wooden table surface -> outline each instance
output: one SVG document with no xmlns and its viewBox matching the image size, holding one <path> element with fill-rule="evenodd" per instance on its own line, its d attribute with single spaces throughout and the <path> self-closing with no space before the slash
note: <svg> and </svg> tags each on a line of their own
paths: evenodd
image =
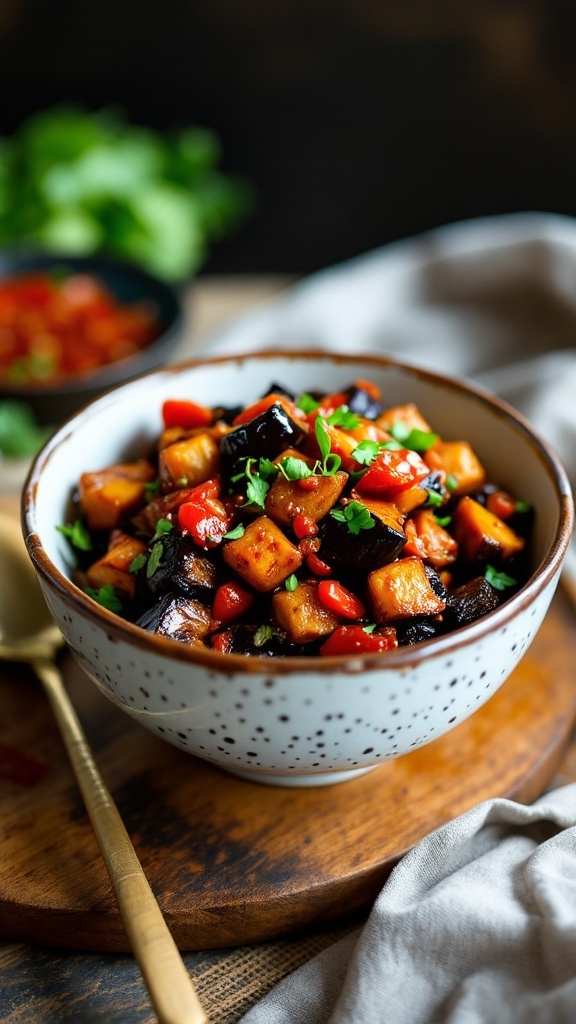
<svg viewBox="0 0 576 1024">
<path fill-rule="evenodd" d="M 20 943 L 2 942 L 0 946 L 0 1020 L 6 1024 L 150 1024 L 155 1020 L 138 968 L 129 954 L 82 953 Z M 324 932 L 239 948 L 218 949 L 184 954 L 184 960 L 214 1024 L 232 1024 L 278 980 L 349 930 L 348 925 Z M 237 279 L 200 279 L 188 297 L 189 329 L 177 359 L 196 354 L 209 334 L 235 316 L 278 293 L 287 282 L 281 278 Z M 576 780 L 576 738 L 572 739 L 553 782 L 560 785 Z M 15 509 L 17 502 L 16 495 L 0 494 L 0 507 Z M 0 493 L 2 489 L 2 469 L 0 465 Z"/>
</svg>

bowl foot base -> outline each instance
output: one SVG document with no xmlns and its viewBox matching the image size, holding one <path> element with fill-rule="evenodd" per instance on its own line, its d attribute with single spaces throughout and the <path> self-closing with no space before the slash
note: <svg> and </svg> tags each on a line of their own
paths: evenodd
<svg viewBox="0 0 576 1024">
<path fill-rule="evenodd" d="M 252 771 L 244 771 L 237 769 L 224 768 L 226 772 L 247 781 L 271 786 L 294 787 L 306 787 L 327 786 L 352 780 L 373 771 L 379 765 L 373 765 L 364 768 L 332 772 L 314 773 L 297 775 L 269 773 L 259 773 Z"/>
</svg>

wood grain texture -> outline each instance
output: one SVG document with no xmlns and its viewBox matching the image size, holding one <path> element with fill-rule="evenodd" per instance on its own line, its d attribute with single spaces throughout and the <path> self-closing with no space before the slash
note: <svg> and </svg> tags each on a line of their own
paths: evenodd
<svg viewBox="0 0 576 1024">
<path fill-rule="evenodd" d="M 236 779 L 163 743 L 108 703 L 65 654 L 62 665 L 69 689 L 105 780 L 112 792 L 145 871 L 180 949 L 205 949 L 266 940 L 352 917 L 371 903 L 396 860 L 425 834 L 483 799 L 504 795 L 527 801 L 534 799 L 552 779 L 568 742 L 576 708 L 572 671 L 576 650 L 573 612 L 563 594 L 558 594 L 536 639 L 511 679 L 470 720 L 428 746 L 347 784 L 301 791 L 268 787 Z M 47 703 L 38 685 L 26 670 L 15 668 L 1 677 L 0 730 L 0 933 L 14 939 L 89 950 L 126 951 L 126 938 L 100 854 Z"/>
</svg>

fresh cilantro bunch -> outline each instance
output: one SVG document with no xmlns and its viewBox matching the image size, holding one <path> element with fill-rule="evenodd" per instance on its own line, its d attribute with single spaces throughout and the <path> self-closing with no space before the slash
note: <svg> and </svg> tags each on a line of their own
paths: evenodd
<svg viewBox="0 0 576 1024">
<path fill-rule="evenodd" d="M 218 168 L 221 155 L 219 137 L 207 128 L 189 127 L 166 134 L 127 123 L 118 112 L 107 110 L 91 113 L 77 108 L 55 107 L 30 117 L 11 137 L 0 139 L 0 245 L 17 243 L 69 254 L 88 254 L 105 251 L 133 261 L 168 281 L 182 282 L 205 262 L 210 244 L 226 235 L 245 219 L 253 204 L 252 190 L 246 181 L 222 173 Z"/>
</svg>

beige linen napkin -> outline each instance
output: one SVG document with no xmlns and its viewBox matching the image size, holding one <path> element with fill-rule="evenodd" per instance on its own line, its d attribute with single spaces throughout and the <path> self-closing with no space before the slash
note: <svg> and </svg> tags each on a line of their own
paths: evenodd
<svg viewBox="0 0 576 1024">
<path fill-rule="evenodd" d="M 287 978 L 244 1017 L 241 1024 L 553 1024 L 576 1022 L 576 784 L 553 792 L 529 808 L 501 799 L 487 801 L 424 839 L 391 873 L 363 930 L 341 940 Z M 325 347 L 333 350 L 389 353 L 403 360 L 475 379 L 520 409 L 557 450 L 576 484 L 576 220 L 554 215 L 528 212 L 452 225 L 381 249 L 309 277 L 278 299 L 232 324 L 208 342 L 210 354 L 269 348 Z M 576 558 L 573 546 L 566 565 L 576 589 Z"/>
</svg>

